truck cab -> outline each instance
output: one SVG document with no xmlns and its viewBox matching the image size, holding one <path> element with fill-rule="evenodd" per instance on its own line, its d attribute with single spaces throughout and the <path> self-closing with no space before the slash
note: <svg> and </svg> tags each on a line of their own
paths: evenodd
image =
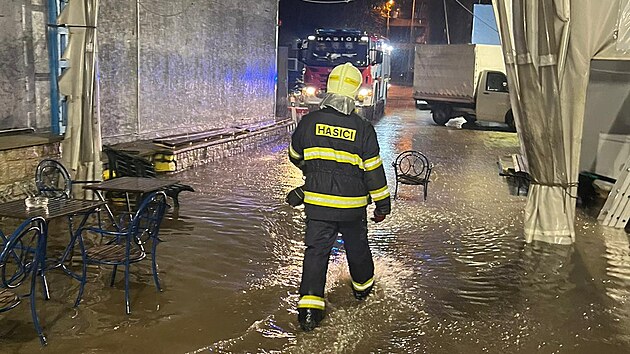
<svg viewBox="0 0 630 354">
<path fill-rule="evenodd" d="M 473 123 L 478 120 L 492 122 L 504 123 L 514 130 L 515 126 L 509 95 L 507 76 L 502 72 L 493 70 L 483 70 L 478 73 L 477 86 L 475 90 L 474 103 L 470 104 L 452 101 L 448 102 L 442 101 L 431 101 L 427 102 L 416 99 L 416 107 L 419 109 L 431 109 L 435 123 L 439 125 L 444 125 L 452 118 L 461 117 L 465 118 L 467 122 Z"/>
<path fill-rule="evenodd" d="M 416 46 L 414 78 L 414 97 L 417 107 L 421 109 L 430 109 L 435 123 L 439 125 L 444 125 L 452 118 L 463 117 L 469 122 L 474 122 L 478 120 L 504 123 L 514 129 L 514 121 L 508 91 L 508 85 L 502 51 L 499 45 L 462 44 L 444 45 L 426 45 L 422 44 Z"/>
<path fill-rule="evenodd" d="M 514 130 L 514 120 L 511 109 L 511 105 L 509 95 L 507 78 L 504 73 L 497 71 L 484 71 L 481 72 L 481 76 L 478 83 L 475 112 L 474 119 L 464 116 L 469 121 L 473 121 L 479 118 L 480 120 L 504 123 Z"/>
<path fill-rule="evenodd" d="M 356 99 L 356 106 L 360 114 L 369 119 L 382 114 L 386 103 L 388 83 L 390 79 L 390 54 L 391 48 L 386 39 L 357 30 L 339 29 L 318 29 L 315 34 L 309 36 L 299 44 L 299 52 L 298 59 L 304 66 L 303 74 L 301 82 L 302 88 L 298 100 L 301 105 L 307 107 L 310 111 L 319 109 L 320 104 L 326 94 L 326 87 L 328 76 L 335 66 L 346 63 L 351 63 L 360 70 L 363 76 L 363 82 Z"/>
</svg>

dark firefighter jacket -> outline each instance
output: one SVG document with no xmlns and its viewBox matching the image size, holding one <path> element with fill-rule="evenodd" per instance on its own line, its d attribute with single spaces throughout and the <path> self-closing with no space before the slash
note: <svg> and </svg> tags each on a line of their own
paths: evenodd
<svg viewBox="0 0 630 354">
<path fill-rule="evenodd" d="M 311 219 L 333 221 L 346 221 L 359 220 L 364 217 L 369 198 L 376 203 L 376 209 L 379 214 L 386 215 L 390 213 L 390 198 L 375 131 L 371 123 L 354 113 L 346 116 L 329 107 L 304 115 L 294 132 L 289 149 L 289 157 L 292 163 L 302 170 L 306 178 L 304 189 L 305 214 Z"/>
</svg>

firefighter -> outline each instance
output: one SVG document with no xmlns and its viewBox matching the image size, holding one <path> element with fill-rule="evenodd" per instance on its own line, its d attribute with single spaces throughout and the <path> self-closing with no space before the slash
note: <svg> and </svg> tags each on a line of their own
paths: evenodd
<svg viewBox="0 0 630 354">
<path fill-rule="evenodd" d="M 376 204 L 372 220 L 381 223 L 390 212 L 390 198 L 376 134 L 371 123 L 355 113 L 355 97 L 362 83 L 362 73 L 350 63 L 336 66 L 329 75 L 327 86 L 327 95 L 321 103 L 320 110 L 307 114 L 301 119 L 292 136 L 289 154 L 290 161 L 303 171 L 305 178 L 303 191 L 306 219 L 305 250 L 298 308 L 298 320 L 302 329 L 308 331 L 314 329 L 324 317 L 325 307 L 324 292 L 329 256 L 338 234 L 342 235 L 352 281 L 352 289 L 355 297 L 360 300 L 368 296 L 374 285 L 374 265 L 367 238 L 367 206 L 370 199 Z"/>
</svg>

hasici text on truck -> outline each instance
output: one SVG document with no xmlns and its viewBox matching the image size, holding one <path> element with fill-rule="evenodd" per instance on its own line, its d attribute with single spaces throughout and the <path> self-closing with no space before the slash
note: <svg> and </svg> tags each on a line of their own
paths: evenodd
<svg viewBox="0 0 630 354">
<path fill-rule="evenodd" d="M 326 85 L 329 73 L 335 66 L 350 62 L 361 71 L 363 79 L 362 84 L 356 99 L 356 105 L 359 113 L 367 119 L 379 117 L 383 114 L 387 98 L 388 84 L 390 77 L 390 59 L 391 47 L 385 38 L 376 36 L 357 30 L 331 29 L 318 29 L 314 35 L 310 35 L 300 43 L 299 59 L 304 65 L 301 90 L 299 92 L 299 102 L 311 110 L 319 109 L 319 105 L 326 94 Z"/>
</svg>

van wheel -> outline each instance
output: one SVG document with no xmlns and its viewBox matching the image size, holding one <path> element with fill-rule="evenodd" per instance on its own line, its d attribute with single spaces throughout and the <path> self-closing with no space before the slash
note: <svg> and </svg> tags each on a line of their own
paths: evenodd
<svg viewBox="0 0 630 354">
<path fill-rule="evenodd" d="M 512 110 L 510 110 L 506 113 L 505 122 L 508 126 L 512 132 L 516 132 L 516 128 L 513 114 Z"/>
<path fill-rule="evenodd" d="M 437 125 L 445 125 L 450 119 L 450 107 L 445 105 L 434 105 L 432 109 L 432 117 L 434 121 Z"/>
<path fill-rule="evenodd" d="M 443 112 L 437 111 L 438 112 L 434 111 L 432 113 L 432 117 L 434 121 L 437 125 L 444 125 L 451 119 L 442 114 L 444 113 Z"/>
</svg>

